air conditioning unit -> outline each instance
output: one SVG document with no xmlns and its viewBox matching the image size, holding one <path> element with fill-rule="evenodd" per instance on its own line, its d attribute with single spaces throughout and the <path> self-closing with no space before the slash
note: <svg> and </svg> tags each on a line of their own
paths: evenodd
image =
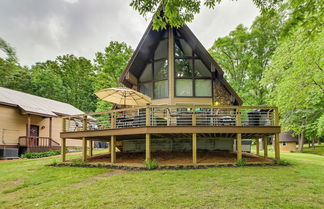
<svg viewBox="0 0 324 209">
<path fill-rule="evenodd" d="M 15 159 L 19 158 L 18 153 L 18 148 L 0 148 L 0 159 Z"/>
</svg>

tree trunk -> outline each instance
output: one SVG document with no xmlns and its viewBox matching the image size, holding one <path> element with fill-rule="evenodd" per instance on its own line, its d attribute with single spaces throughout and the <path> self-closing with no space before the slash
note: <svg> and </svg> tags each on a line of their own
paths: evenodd
<svg viewBox="0 0 324 209">
<path fill-rule="evenodd" d="M 298 137 L 298 150 L 299 152 L 303 152 L 304 140 L 304 136 L 303 131 Z"/>
<path fill-rule="evenodd" d="M 322 139 L 318 138 L 318 145 L 321 145 L 321 140 Z"/>
<path fill-rule="evenodd" d="M 315 136 L 312 136 L 312 148 L 315 149 Z"/>
<path fill-rule="evenodd" d="M 308 148 L 311 148 L 311 140 L 309 139 L 307 139 L 308 143 Z"/>
</svg>

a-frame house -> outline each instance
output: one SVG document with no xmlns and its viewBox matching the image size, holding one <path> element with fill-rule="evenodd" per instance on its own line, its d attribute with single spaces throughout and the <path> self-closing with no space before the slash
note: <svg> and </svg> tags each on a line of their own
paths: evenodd
<svg viewBox="0 0 324 209">
<path fill-rule="evenodd" d="M 224 73 L 220 67 L 193 33 L 186 24 L 180 28 L 173 28 L 169 27 L 165 30 L 157 31 L 153 30 L 152 23 L 150 23 L 126 68 L 121 77 L 120 82 L 127 87 L 135 89 L 149 96 L 153 99 L 153 104 L 163 105 L 197 104 L 204 105 L 242 105 L 243 102 L 226 80 L 224 78 Z"/>
<path fill-rule="evenodd" d="M 262 107 L 242 106 L 243 102 L 230 85 L 224 78 L 224 72 L 186 25 L 180 28 L 167 27 L 165 30 L 155 31 L 150 23 L 134 53 L 120 79 L 122 85 L 140 92 L 152 98 L 152 104 L 144 106 L 110 110 L 110 111 L 66 117 L 64 130 L 61 134 L 63 146 L 67 139 L 78 139 L 83 141 L 83 161 L 95 162 L 96 157 L 92 157 L 93 141 L 105 141 L 109 142 L 110 151 L 107 155 L 107 162 L 125 164 L 129 165 L 133 163 L 142 164 L 145 159 L 157 158 L 161 164 L 172 164 L 171 156 L 179 156 L 172 154 L 181 152 L 182 163 L 196 164 L 228 162 L 235 163 L 245 157 L 251 162 L 269 162 L 267 151 L 268 138 L 274 136 L 276 162 L 279 162 L 279 138 L 280 128 L 278 118 L 278 111 L 276 107 Z M 263 158 L 256 155 L 251 156 L 244 153 L 244 139 L 255 139 L 257 144 L 262 140 L 265 149 Z M 76 129 L 73 125 L 75 120 L 79 120 L 83 119 L 82 128 Z M 96 126 L 89 126 L 89 118 L 96 119 Z M 88 158 L 87 149 L 88 141 L 90 148 L 90 158 Z M 64 145 L 62 151 L 62 159 L 65 160 Z M 219 154 L 223 160 L 219 160 Z M 115 147 L 119 148 L 117 153 Z"/>
</svg>

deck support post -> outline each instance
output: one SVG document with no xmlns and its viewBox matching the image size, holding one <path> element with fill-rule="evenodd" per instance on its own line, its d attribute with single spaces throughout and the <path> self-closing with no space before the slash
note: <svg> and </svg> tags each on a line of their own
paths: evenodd
<svg viewBox="0 0 324 209">
<path fill-rule="evenodd" d="M 197 164 L 197 135 L 198 134 L 194 133 L 192 135 L 192 156 L 193 164 Z"/>
<path fill-rule="evenodd" d="M 237 161 L 243 160 L 242 159 L 242 144 L 241 133 L 237 133 L 237 138 L 236 143 L 237 141 L 237 147 L 236 145 L 237 149 Z"/>
<path fill-rule="evenodd" d="M 263 140 L 264 150 L 264 157 L 267 158 L 268 156 L 268 140 L 267 136 L 263 136 Z"/>
<path fill-rule="evenodd" d="M 93 156 L 93 140 L 89 140 L 89 156 Z"/>
<path fill-rule="evenodd" d="M 257 138 L 256 141 L 256 154 L 259 155 L 260 155 L 260 147 L 259 138 Z"/>
<path fill-rule="evenodd" d="M 110 152 L 111 156 L 111 162 L 112 164 L 116 163 L 116 136 L 111 136 L 110 148 L 111 154 Z"/>
<path fill-rule="evenodd" d="M 85 137 L 82 137 L 82 160 L 84 163 L 87 159 L 87 141 Z"/>
<path fill-rule="evenodd" d="M 61 138 L 61 156 L 62 162 L 65 162 L 66 160 L 66 139 L 65 138 Z"/>
<path fill-rule="evenodd" d="M 279 163 L 280 159 L 280 155 L 279 140 L 279 133 L 276 133 L 275 136 L 275 157 L 276 163 Z"/>
<path fill-rule="evenodd" d="M 151 156 L 151 134 L 146 134 L 146 142 L 145 140 L 146 150 L 145 148 L 146 152 L 146 158 L 144 159 L 149 160 L 150 160 Z"/>
</svg>

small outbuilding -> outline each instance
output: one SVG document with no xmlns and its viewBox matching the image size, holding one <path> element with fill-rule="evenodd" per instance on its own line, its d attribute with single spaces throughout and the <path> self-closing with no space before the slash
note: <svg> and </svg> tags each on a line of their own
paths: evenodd
<svg viewBox="0 0 324 209">
<path fill-rule="evenodd" d="M 280 133 L 280 151 L 285 152 L 295 152 L 296 150 L 296 146 L 298 141 L 297 137 L 293 136 L 293 131 L 287 131 L 289 132 L 284 132 Z"/>
</svg>

